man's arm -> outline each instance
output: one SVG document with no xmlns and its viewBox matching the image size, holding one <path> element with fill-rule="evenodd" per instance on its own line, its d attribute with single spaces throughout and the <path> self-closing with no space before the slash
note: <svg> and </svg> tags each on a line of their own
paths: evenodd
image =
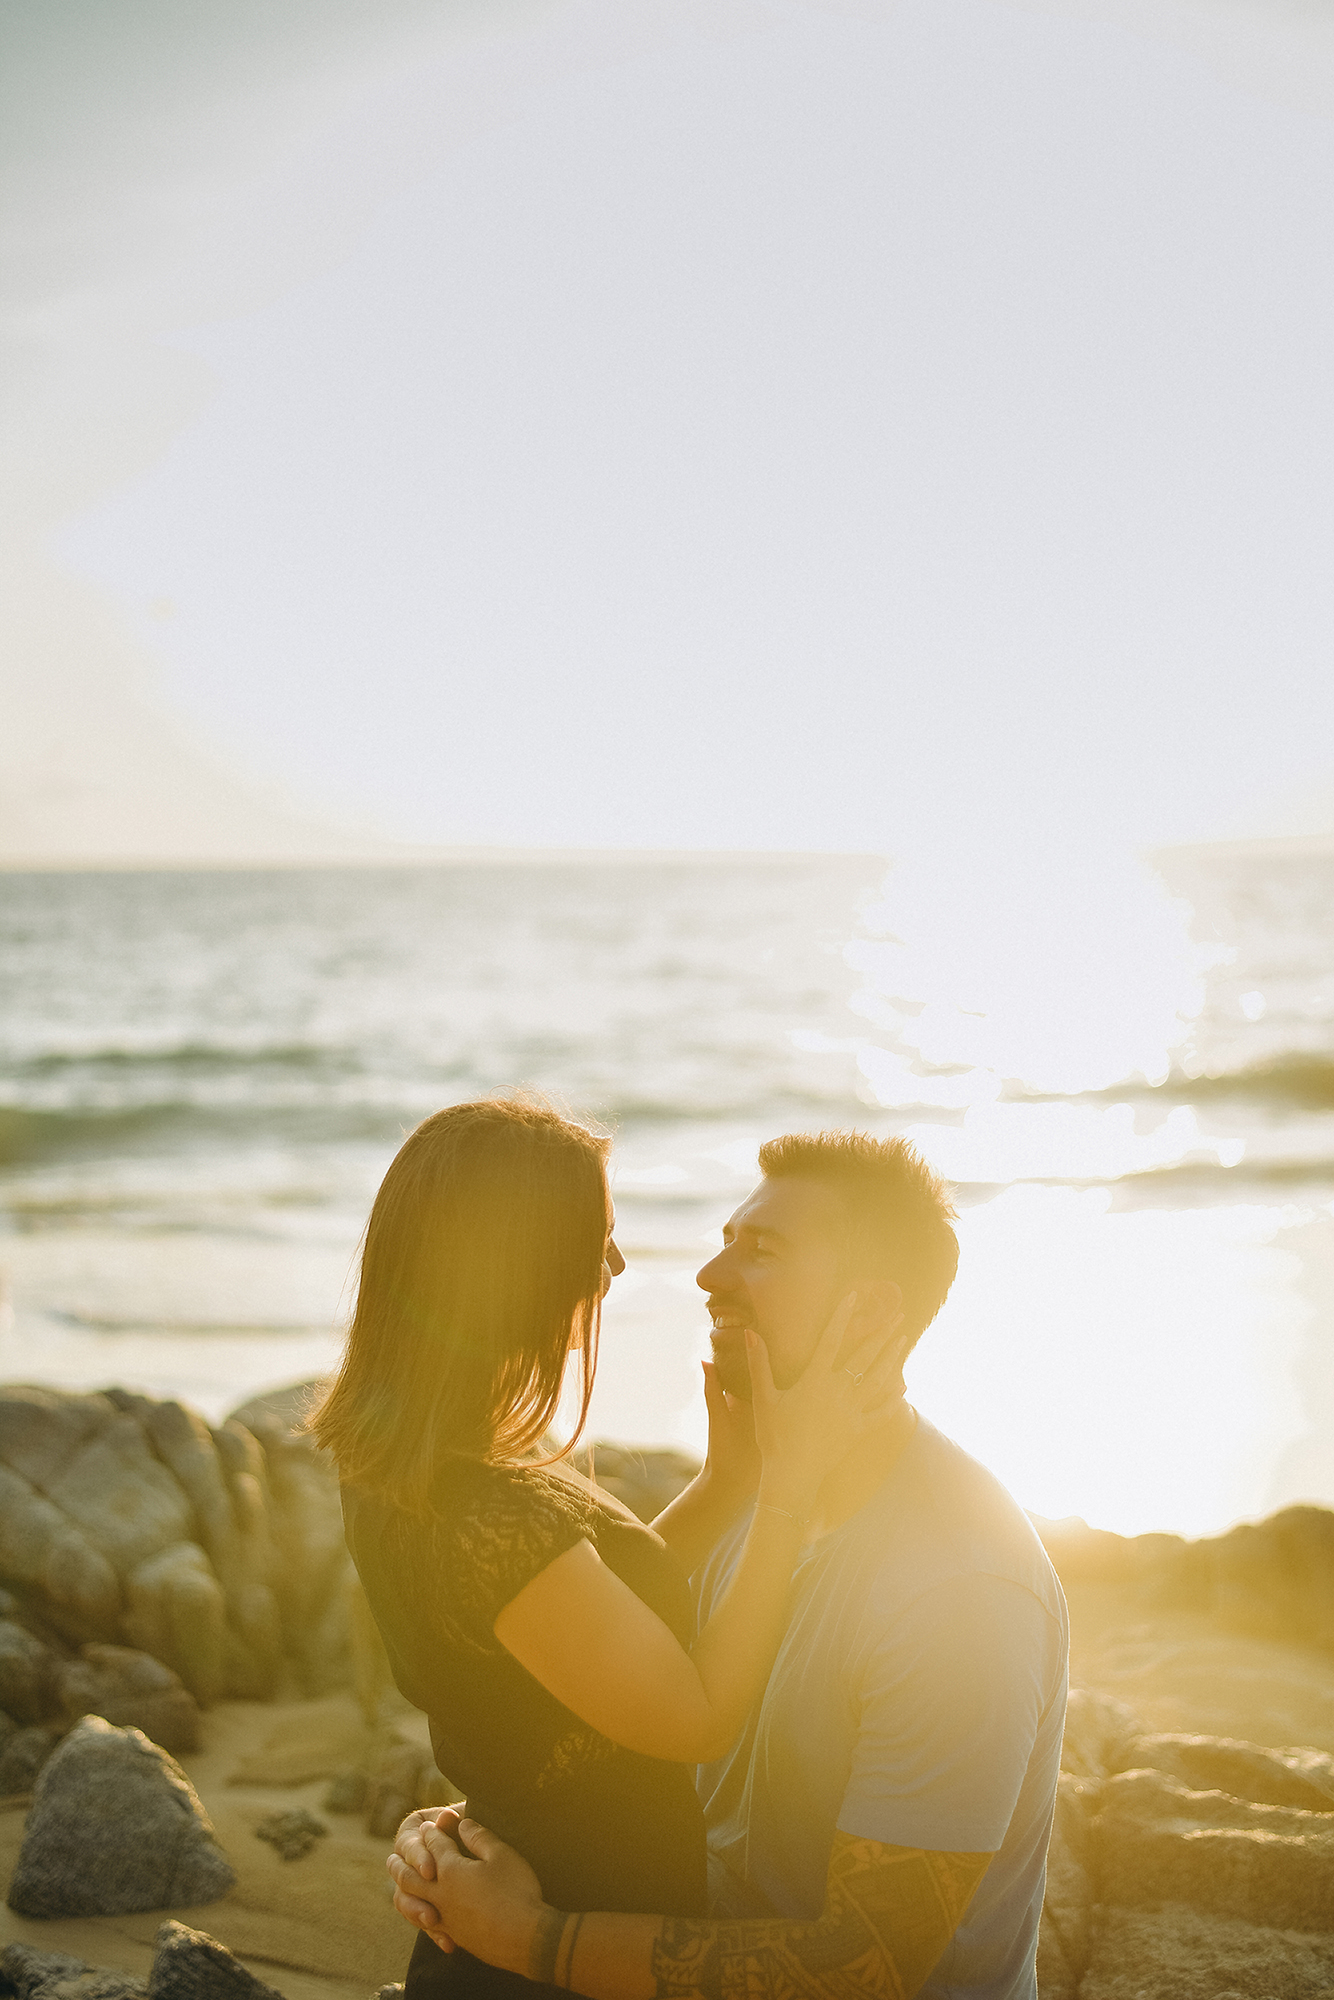
<svg viewBox="0 0 1334 2000">
<path fill-rule="evenodd" d="M 567 1988 L 592 2000 L 816 2000 L 910 2000 L 943 1954 L 991 1858 L 990 1853 L 949 1853 L 897 1847 L 840 1833 L 834 1836 L 822 1915 L 808 1922 L 773 1919 L 715 1920 L 554 1911 L 542 1901 L 535 1878 L 520 1857 L 486 1830 L 466 1822 L 467 1854 L 443 1831 L 423 1826 L 420 1834 L 434 1861 L 437 1881 L 426 1883 L 397 1855 L 390 1861 L 400 1897 L 433 1903 L 448 1934 L 478 1956 L 539 1981 Z"/>
</svg>

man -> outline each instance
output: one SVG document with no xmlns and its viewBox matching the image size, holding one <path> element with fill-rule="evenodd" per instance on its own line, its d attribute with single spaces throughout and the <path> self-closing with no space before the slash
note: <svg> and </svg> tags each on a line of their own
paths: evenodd
<svg viewBox="0 0 1334 2000">
<path fill-rule="evenodd" d="M 967 2000 L 1033 2000 L 1038 1929 L 1064 1719 L 1069 1634 L 1060 1587 L 1030 1523 L 997 1481 L 900 1401 L 826 1478 L 805 1535 L 788 1626 L 765 1691 L 737 1745 L 698 1777 L 709 1833 L 711 1916 L 706 1920 L 551 1911 L 522 1858 L 473 1822 L 416 1814 L 403 1824 L 391 1866 L 401 1913 L 507 1969 L 602 2000 L 842 2000 L 840 1996 L 967 1996 Z M 855 1285 L 860 1337 L 902 1314 L 904 1329 L 918 1337 L 942 1305 L 958 1263 L 952 1211 L 940 1182 L 906 1143 L 839 1133 L 776 1139 L 761 1149 L 762 1182 L 725 1226 L 723 1251 L 702 1269 L 719 1375 L 732 1398 L 748 1393 L 744 1329 L 762 1334 L 779 1388 L 797 1382 L 836 1300 Z M 724 1588 L 745 1537 L 749 1507 L 724 1534 L 695 1578 L 702 1620 Z"/>
</svg>

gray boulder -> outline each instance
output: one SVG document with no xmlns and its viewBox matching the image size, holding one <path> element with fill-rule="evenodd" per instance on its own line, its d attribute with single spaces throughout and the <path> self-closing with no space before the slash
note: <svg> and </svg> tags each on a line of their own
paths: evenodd
<svg viewBox="0 0 1334 2000">
<path fill-rule="evenodd" d="M 123 1971 L 94 1968 L 83 1961 L 63 1953 L 43 1951 L 16 1941 L 0 1952 L 0 1978 L 7 1980 L 20 2000 L 144 2000 L 147 1990 L 144 1982 Z"/>
<path fill-rule="evenodd" d="M 282 2000 L 282 1995 L 249 1972 L 228 1950 L 212 1938 L 175 1921 L 167 1921 L 158 1930 L 147 1990 L 150 2000 Z"/>
<path fill-rule="evenodd" d="M 137 1729 L 117 1729 L 98 1717 L 85 1717 L 60 1743 L 38 1778 L 9 1892 L 9 1905 L 21 1915 L 37 1917 L 110 1915 L 212 1901 L 233 1887 L 235 1876 L 199 1800 L 179 1766 Z"/>
</svg>

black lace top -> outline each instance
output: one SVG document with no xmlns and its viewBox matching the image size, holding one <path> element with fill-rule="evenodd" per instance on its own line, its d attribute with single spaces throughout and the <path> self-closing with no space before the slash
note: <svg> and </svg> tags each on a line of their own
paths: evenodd
<svg viewBox="0 0 1334 2000">
<path fill-rule="evenodd" d="M 493 1466 L 457 1458 L 443 1469 L 436 1498 L 441 1522 L 430 1532 L 391 1505 L 343 1487 L 346 1535 L 401 1692 L 428 1715 L 437 1764 L 468 1799 L 469 1813 L 516 1847 L 535 1869 L 547 1900 L 559 1908 L 703 1914 L 706 1900 L 704 1826 L 691 1775 L 684 1767 L 624 1749 L 583 1722 L 539 1684 L 498 1642 L 492 1628 L 498 1612 L 559 1554 L 586 1536 L 604 1562 L 688 1645 L 693 1618 L 686 1577 L 666 1545 L 617 1501 L 554 1470 Z"/>
</svg>

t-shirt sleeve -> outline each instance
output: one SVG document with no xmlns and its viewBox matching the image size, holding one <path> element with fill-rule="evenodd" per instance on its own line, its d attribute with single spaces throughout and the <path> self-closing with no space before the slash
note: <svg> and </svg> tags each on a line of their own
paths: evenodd
<svg viewBox="0 0 1334 2000">
<path fill-rule="evenodd" d="M 889 1844 L 949 1852 L 996 1852 L 1003 1843 L 1059 1669 L 1061 1638 L 1055 1619 L 1030 1591 L 1004 1578 L 972 1574 L 935 1585 L 899 1615 L 872 1652 L 861 1682 L 859 1725 L 838 1824 L 840 1832 Z"/>
<path fill-rule="evenodd" d="M 496 1616 L 533 1578 L 589 1532 L 588 1510 L 576 1492 L 564 1490 L 557 1481 L 502 1468 L 481 1468 L 451 1509 L 443 1565 L 447 1585 L 440 1617 L 451 1635 L 492 1650 L 497 1644 L 493 1631 Z"/>
</svg>

